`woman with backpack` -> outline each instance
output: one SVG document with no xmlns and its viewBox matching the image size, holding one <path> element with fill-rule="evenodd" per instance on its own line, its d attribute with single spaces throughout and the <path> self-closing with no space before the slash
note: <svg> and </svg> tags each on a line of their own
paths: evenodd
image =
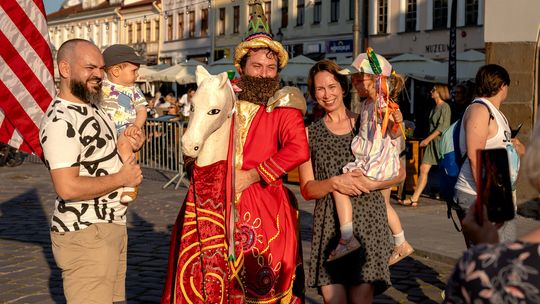
<svg viewBox="0 0 540 304">
<path fill-rule="evenodd" d="M 471 207 L 462 223 L 463 229 L 476 245 L 465 252 L 456 264 L 453 273 L 448 280 L 445 295 L 444 303 L 540 303 L 540 226 L 514 241 L 503 242 L 499 240 L 497 226 L 489 221 L 487 217 L 487 211 L 484 207 L 482 219 L 479 225 L 476 215 L 475 207 Z M 537 116 L 536 123 L 523 160 L 527 179 L 536 191 L 540 191 L 540 156 L 538 152 L 540 148 L 540 116 Z M 529 217 L 540 221 L 540 205 L 538 200 L 532 200 L 523 204 L 530 210 Z"/>
<path fill-rule="evenodd" d="M 476 75 L 476 91 L 477 97 L 473 103 L 466 109 L 461 126 L 459 139 L 461 154 L 467 156 L 461 168 L 455 187 L 454 201 L 464 210 L 468 210 L 471 205 L 475 202 L 477 194 L 477 151 L 481 149 L 506 148 L 510 164 L 510 172 L 513 190 L 519 168 L 519 157 L 525 153 L 525 148 L 517 138 L 511 138 L 511 131 L 507 119 L 500 110 L 501 104 L 506 100 L 510 83 L 509 73 L 501 66 L 494 64 L 489 64 L 480 68 Z M 502 242 L 516 239 L 515 219 L 504 224 L 499 231 L 499 237 Z M 464 234 L 467 246 L 471 245 Z M 514 205 L 515 203 L 515 189 L 514 191 Z"/>
<path fill-rule="evenodd" d="M 433 165 L 437 165 L 438 161 L 438 151 L 440 136 L 444 130 L 449 127 L 451 119 L 451 108 L 445 101 L 449 99 L 450 96 L 449 91 L 447 86 L 443 84 L 435 84 L 431 92 L 431 96 L 435 101 L 435 106 L 430 113 L 429 119 L 430 131 L 430 135 L 420 142 L 419 147 L 426 147 L 420 167 L 420 172 L 417 185 L 413 194 L 410 198 L 398 202 L 402 205 L 406 206 L 417 207 L 419 198 L 426 186 L 427 182 L 427 178 L 430 170 Z"/>
</svg>

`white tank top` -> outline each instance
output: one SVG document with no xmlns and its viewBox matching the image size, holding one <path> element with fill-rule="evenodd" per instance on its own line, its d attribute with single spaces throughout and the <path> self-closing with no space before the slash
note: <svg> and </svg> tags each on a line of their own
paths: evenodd
<svg viewBox="0 0 540 304">
<path fill-rule="evenodd" d="M 496 123 L 497 127 L 497 133 L 492 137 L 487 139 L 485 147 L 486 149 L 499 148 L 506 148 L 509 154 L 510 166 L 510 171 L 513 184 L 517 178 L 517 172 L 519 169 L 519 157 L 511 141 L 511 131 L 506 118 L 503 113 L 498 110 L 490 101 L 484 98 L 478 98 L 475 100 L 481 100 L 489 107 L 494 119 L 490 119 L 490 124 Z M 469 194 L 476 195 L 476 187 L 469 160 L 466 156 L 466 139 L 464 127 L 465 123 L 462 123 L 460 129 L 460 148 L 461 152 L 466 158 L 461 169 L 455 188 L 456 189 Z M 465 112 L 469 111 L 468 107 Z"/>
</svg>

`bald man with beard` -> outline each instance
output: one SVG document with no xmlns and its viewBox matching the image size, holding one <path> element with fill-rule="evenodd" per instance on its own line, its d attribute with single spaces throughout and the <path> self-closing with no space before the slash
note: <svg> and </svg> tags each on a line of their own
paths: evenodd
<svg viewBox="0 0 540 304">
<path fill-rule="evenodd" d="M 123 164 L 116 150 L 117 141 L 116 130 L 112 121 L 100 107 L 104 62 L 100 51 L 93 43 L 80 39 L 73 39 L 63 43 L 57 54 L 58 69 L 61 77 L 59 92 L 47 110 L 40 126 L 40 140 L 44 154 L 45 163 L 50 173 L 57 196 L 51 223 L 51 239 L 54 258 L 62 273 L 64 293 L 68 303 L 125 303 L 125 283 L 127 252 L 127 237 L 126 222 L 127 206 L 120 203 L 121 192 L 124 186 L 132 187 L 141 183 L 143 173 L 133 157 Z M 139 150 L 145 140 L 141 131 L 131 143 L 134 151 Z"/>
</svg>

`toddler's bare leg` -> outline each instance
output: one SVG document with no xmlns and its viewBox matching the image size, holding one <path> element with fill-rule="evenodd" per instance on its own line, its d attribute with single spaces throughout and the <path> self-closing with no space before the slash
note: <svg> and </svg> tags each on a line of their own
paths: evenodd
<svg viewBox="0 0 540 304">
<path fill-rule="evenodd" d="M 384 198 L 386 207 L 389 227 L 392 233 L 394 241 L 394 248 L 392 253 L 389 259 L 389 265 L 393 265 L 414 252 L 414 250 L 410 244 L 406 241 L 399 217 L 397 213 L 390 203 L 391 188 L 381 189 Z"/>
<path fill-rule="evenodd" d="M 123 162 L 129 159 L 133 154 L 132 148 L 128 138 L 125 135 L 121 134 L 118 139 L 117 146 L 118 151 L 121 158 Z M 124 187 L 123 190 L 120 201 L 126 204 L 135 200 L 137 196 L 138 187 Z"/>
<path fill-rule="evenodd" d="M 335 205 L 339 220 L 340 227 L 344 225 L 352 222 L 352 205 L 349 196 L 342 194 L 338 192 L 332 192 L 335 200 Z M 348 240 L 352 235 L 352 229 L 348 237 L 341 237 Z"/>
<path fill-rule="evenodd" d="M 340 225 L 341 238 L 336 248 L 329 257 L 328 261 L 334 260 L 344 256 L 352 252 L 360 247 L 358 240 L 354 237 L 353 232 L 353 226 L 352 217 L 353 213 L 352 208 L 352 204 L 349 196 L 342 194 L 338 192 L 333 192 L 334 199 Z"/>
</svg>

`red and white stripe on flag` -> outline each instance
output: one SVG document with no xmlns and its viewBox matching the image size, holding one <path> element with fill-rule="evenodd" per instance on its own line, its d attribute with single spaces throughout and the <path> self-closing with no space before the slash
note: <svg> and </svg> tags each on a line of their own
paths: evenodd
<svg viewBox="0 0 540 304">
<path fill-rule="evenodd" d="M 42 151 L 39 141 L 39 128 L 40 122 L 55 93 L 52 55 L 50 49 L 45 11 L 42 0 L 0 0 L 0 18 L 2 22 L 0 29 L 0 141 L 27 152 L 32 152 L 42 158 Z"/>
</svg>

